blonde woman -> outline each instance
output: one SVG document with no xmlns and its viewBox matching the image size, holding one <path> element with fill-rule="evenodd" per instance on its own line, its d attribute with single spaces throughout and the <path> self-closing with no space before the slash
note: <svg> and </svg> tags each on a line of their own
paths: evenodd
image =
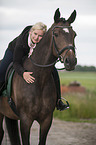
<svg viewBox="0 0 96 145">
<path fill-rule="evenodd" d="M 30 84 L 30 83 L 34 83 L 35 79 L 32 75 L 33 72 L 26 72 L 26 71 L 23 67 L 22 62 L 22 58 L 26 57 L 25 56 L 29 57 L 31 56 L 33 51 L 35 48 L 37 43 L 39 43 L 43 36 L 46 32 L 47 30 L 47 26 L 41 22 L 39 22 L 32 26 L 28 26 L 23 30 L 21 34 L 12 41 L 10 42 L 0 65 L 0 95 L 2 94 L 3 86 L 5 79 L 5 74 L 8 67 L 11 62 L 13 61 L 13 65 L 15 70 L 26 82 Z M 65 110 L 67 107 L 61 100 L 60 83 L 58 73 L 55 67 L 52 73 L 53 75 L 54 80 L 56 85 L 57 95 L 57 102 L 56 106 L 58 110 Z"/>
<path fill-rule="evenodd" d="M 34 82 L 34 78 L 29 74 L 32 74 L 32 72 L 25 72 L 25 70 L 22 65 L 22 58 L 26 56 L 28 56 L 29 57 L 32 53 L 33 49 L 35 48 L 37 43 L 41 40 L 44 34 L 47 30 L 47 26 L 41 22 L 40 22 L 36 23 L 36 24 L 32 26 L 28 26 L 23 30 L 21 34 L 12 41 L 10 42 L 6 51 L 3 59 L 0 65 L 0 88 L 4 82 L 5 78 L 5 74 L 9 64 L 13 61 L 14 67 L 18 74 L 24 78 L 24 79 L 27 83 L 31 83 Z"/>
</svg>

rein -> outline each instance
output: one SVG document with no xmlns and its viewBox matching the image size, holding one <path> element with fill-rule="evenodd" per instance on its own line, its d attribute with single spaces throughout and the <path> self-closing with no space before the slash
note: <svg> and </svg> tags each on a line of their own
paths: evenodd
<svg viewBox="0 0 96 145">
<path fill-rule="evenodd" d="M 54 35 L 54 29 L 57 28 L 72 28 L 72 26 L 54 26 L 52 30 L 52 44 L 54 44 L 55 50 L 56 53 L 59 59 L 60 60 L 57 60 L 52 63 L 44 65 L 41 65 L 34 62 L 30 56 L 30 59 L 31 61 L 35 66 L 44 68 L 49 67 L 55 65 L 56 62 L 61 61 L 61 64 L 63 62 L 62 59 L 63 58 L 63 61 L 65 57 L 69 50 L 73 50 L 75 53 L 75 48 L 71 45 L 69 45 L 65 47 L 60 51 L 59 51 L 55 42 Z M 66 50 L 67 50 L 66 55 L 65 53 L 64 57 L 61 56 L 61 54 Z M 62 69 L 58 69 L 58 70 L 62 70 L 66 68 L 60 68 Z"/>
<path fill-rule="evenodd" d="M 43 68 L 53 66 L 56 62 L 55 60 L 53 63 L 46 65 L 41 65 L 34 62 L 30 56 L 31 63 L 32 62 L 35 66 L 40 67 L 45 67 Z"/>
<path fill-rule="evenodd" d="M 56 63 L 60 61 L 58 60 L 57 60 L 50 64 L 46 65 L 42 65 L 35 63 L 32 59 L 31 57 L 30 59 L 31 61 L 35 66 L 44 68 L 52 66 Z M 57 70 L 64 70 L 66 68 L 57 68 Z"/>
</svg>

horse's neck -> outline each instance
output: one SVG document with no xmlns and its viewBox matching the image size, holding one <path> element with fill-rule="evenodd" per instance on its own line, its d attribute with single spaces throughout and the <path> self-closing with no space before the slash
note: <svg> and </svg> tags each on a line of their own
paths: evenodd
<svg viewBox="0 0 96 145">
<path fill-rule="evenodd" d="M 42 65 L 51 63 L 55 60 L 54 59 L 52 48 L 52 35 L 50 35 L 50 31 L 49 31 L 45 34 L 44 38 L 42 38 L 41 42 L 38 44 L 34 51 L 33 55 L 32 56 L 32 60 L 33 58 L 35 62 L 39 64 L 43 64 Z"/>
<path fill-rule="evenodd" d="M 50 64 L 54 62 L 56 58 L 53 56 L 52 43 L 52 35 L 48 32 L 46 33 L 49 33 L 45 35 L 39 43 L 33 52 L 33 53 L 31 57 L 33 61 L 37 64 L 41 65 L 45 65 Z M 44 67 L 39 67 L 33 64 L 30 60 L 31 59 L 27 59 L 25 64 L 25 68 L 28 69 L 28 70 L 33 72 L 34 76 L 38 82 L 39 82 L 42 87 L 47 80 L 50 79 L 50 75 L 51 77 L 52 70 L 54 66 L 48 67 L 42 68 Z"/>
</svg>

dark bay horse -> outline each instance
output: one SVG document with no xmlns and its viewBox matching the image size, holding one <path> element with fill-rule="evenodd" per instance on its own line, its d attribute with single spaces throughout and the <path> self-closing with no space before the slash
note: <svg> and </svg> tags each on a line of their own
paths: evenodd
<svg viewBox="0 0 96 145">
<path fill-rule="evenodd" d="M 74 41 L 76 34 L 73 30 L 70 24 L 74 22 L 76 15 L 76 11 L 74 10 L 70 17 L 66 21 L 64 18 L 60 18 L 60 13 L 59 9 L 57 9 L 54 15 L 54 23 L 51 27 L 46 33 L 40 42 L 36 47 L 31 57 L 32 58 L 26 58 L 23 65 L 24 68 L 29 71 L 32 71 L 35 78 L 35 82 L 32 84 L 28 84 L 24 81 L 22 77 L 20 76 L 15 72 L 15 73 L 13 77 L 12 94 L 11 98 L 12 97 L 15 103 L 19 116 L 16 116 L 16 115 L 10 108 L 7 102 L 7 98 L 5 97 L 1 97 L 0 100 L 0 144 L 2 141 L 4 132 L 3 129 L 2 125 L 3 121 L 3 117 L 6 116 L 6 122 L 9 135 L 11 142 L 12 145 L 21 145 L 18 132 L 18 128 L 16 120 L 20 120 L 20 128 L 22 139 L 23 145 L 30 145 L 30 129 L 35 119 L 39 123 L 40 127 L 39 136 L 39 141 L 38 145 L 45 145 L 48 132 L 51 126 L 53 117 L 53 112 L 55 108 L 56 104 L 57 95 L 56 94 L 56 90 L 54 82 L 52 75 L 52 71 L 56 62 L 58 58 L 64 63 L 65 69 L 70 71 L 74 69 L 77 62 L 76 61 L 75 46 Z"/>
</svg>

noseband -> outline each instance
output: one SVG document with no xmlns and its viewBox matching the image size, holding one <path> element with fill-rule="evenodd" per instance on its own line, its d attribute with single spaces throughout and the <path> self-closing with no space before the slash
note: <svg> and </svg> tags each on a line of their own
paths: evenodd
<svg viewBox="0 0 96 145">
<path fill-rule="evenodd" d="M 75 55 L 75 47 L 74 47 L 71 45 L 69 45 L 65 47 L 61 50 L 59 51 L 56 45 L 56 43 L 54 37 L 54 29 L 57 28 L 71 28 L 71 26 L 54 26 L 52 30 L 52 44 L 54 44 L 55 51 L 57 55 L 57 58 L 58 56 L 59 60 L 57 60 L 50 64 L 46 65 L 41 65 L 34 62 L 30 56 L 30 58 L 31 62 L 36 66 L 46 68 L 44 67 L 49 67 L 54 65 L 56 62 L 60 60 L 62 62 L 63 62 L 62 59 L 63 59 L 63 61 L 69 50 L 72 50 L 74 53 Z M 67 50 L 63 58 L 62 56 L 60 55 L 66 50 Z M 65 69 L 64 67 L 63 69 Z"/>
</svg>

